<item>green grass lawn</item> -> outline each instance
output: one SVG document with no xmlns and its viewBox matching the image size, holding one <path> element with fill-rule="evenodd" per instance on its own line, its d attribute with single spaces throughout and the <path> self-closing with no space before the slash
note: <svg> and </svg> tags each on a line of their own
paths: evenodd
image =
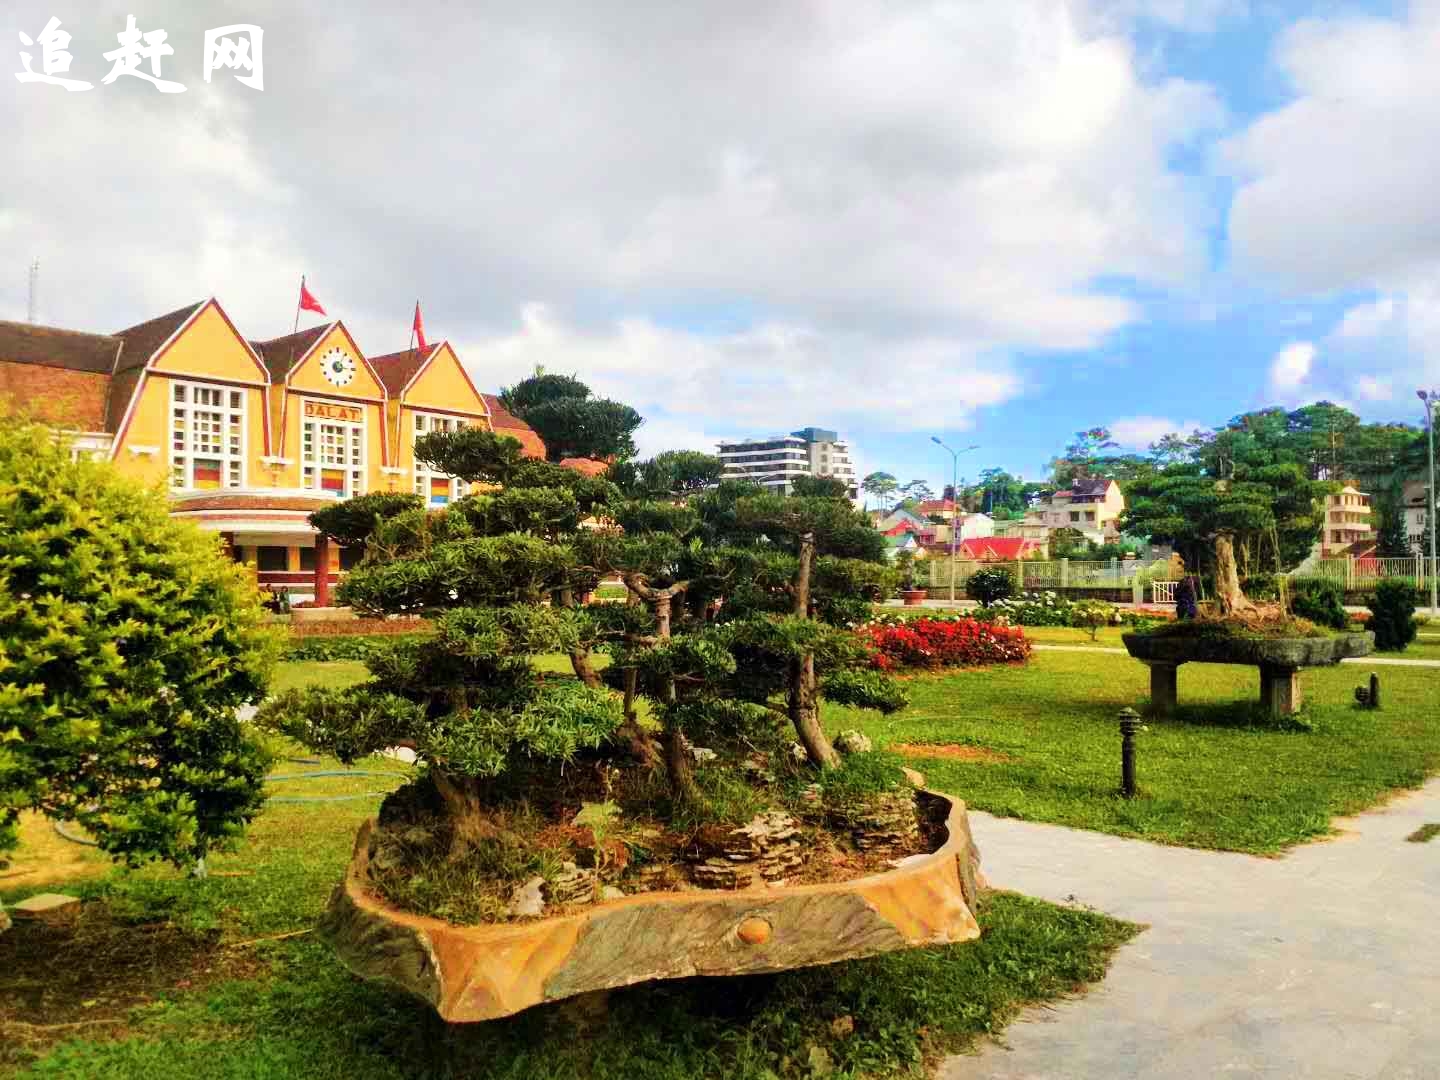
<svg viewBox="0 0 1440 1080">
<path fill-rule="evenodd" d="M 1253 668 L 1189 664 L 1179 669 L 1180 714 L 1174 720 L 1150 721 L 1138 739 L 1138 772 L 1143 797 L 1129 801 L 1118 796 L 1120 742 L 1116 717 L 1121 707 L 1142 705 L 1148 694 L 1148 669 L 1126 656 L 1098 653 L 1039 651 L 1027 666 L 916 676 L 907 682 L 913 705 L 890 718 L 838 707 L 826 711 L 829 728 L 860 727 L 880 744 L 952 744 L 987 748 L 1006 760 L 974 761 L 915 758 L 931 785 L 992 813 L 1185 845 L 1268 854 L 1329 832 L 1331 819 L 1373 805 L 1394 789 L 1416 786 L 1440 767 L 1440 728 L 1433 722 L 1440 669 L 1379 667 L 1385 708 L 1375 713 L 1354 707 L 1352 690 L 1369 676 L 1362 665 L 1309 670 L 1302 675 L 1307 702 L 1301 718 L 1312 730 L 1283 730 L 1254 719 L 1259 679 Z M 1046 640 L 1089 638 L 1082 630 L 1042 630 L 1033 636 Z"/>
<path fill-rule="evenodd" d="M 0 937 L 0 1076 L 33 1078 L 372 1078 L 454 1076 L 539 1080 L 687 1080 L 699 1077 L 812 1077 L 812 1053 L 823 1053 L 841 1076 L 918 1075 L 925 1060 L 997 1031 L 1024 1005 L 1071 993 L 1103 975 L 1110 953 L 1139 928 L 1092 913 L 998 892 L 981 909 L 981 941 L 769 976 L 688 980 L 618 991 L 608 997 L 608 1012 L 579 1022 L 568 1006 L 542 1007 L 493 1023 L 447 1027 L 427 1007 L 382 986 L 352 978 L 310 933 L 347 861 L 357 827 L 378 805 L 379 795 L 337 802 L 266 805 L 235 853 L 212 856 L 204 881 L 159 866 L 59 885 L 89 900 L 80 926 L 39 942 L 20 927 Z M 375 758 L 356 766 L 394 774 L 271 784 L 274 795 L 357 794 L 394 787 L 408 773 L 396 762 Z M 363 664 L 330 662 L 281 665 L 280 685 L 344 684 L 364 678 Z M 6 890 L 0 877 L 0 899 L 11 902 L 40 889 Z M 336 768 L 290 762 L 278 767 L 287 773 Z M 547 658 L 547 668 L 568 670 L 563 658 Z M 830 1026 L 845 1016 L 854 1032 Z"/>
</svg>

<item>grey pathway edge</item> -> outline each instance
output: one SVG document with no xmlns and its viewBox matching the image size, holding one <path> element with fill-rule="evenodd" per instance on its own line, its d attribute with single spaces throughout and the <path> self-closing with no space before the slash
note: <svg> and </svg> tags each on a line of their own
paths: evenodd
<svg viewBox="0 0 1440 1080">
<path fill-rule="evenodd" d="M 976 1054 L 947 1058 L 937 1069 L 937 1080 L 1103 1080 L 1241 1077 L 1379 1080 L 1430 1080 L 1440 1075 L 1440 838 L 1420 845 L 1404 839 L 1423 824 L 1440 821 L 1440 778 L 1418 791 L 1402 794 L 1382 807 L 1334 823 L 1341 836 L 1298 847 L 1280 860 L 1172 847 L 971 812 L 972 826 L 991 885 L 1057 902 L 1077 902 L 1150 927 L 1120 949 L 1104 981 L 1082 996 L 1025 1014 Z"/>
</svg>

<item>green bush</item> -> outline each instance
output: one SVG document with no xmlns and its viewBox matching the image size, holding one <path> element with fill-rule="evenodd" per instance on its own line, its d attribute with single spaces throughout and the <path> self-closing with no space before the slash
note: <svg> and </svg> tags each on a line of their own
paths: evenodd
<svg viewBox="0 0 1440 1080">
<path fill-rule="evenodd" d="M 1416 636 L 1417 626 L 1415 618 L 1415 588 L 1406 579 L 1390 578 L 1379 582 L 1367 605 L 1372 614 L 1367 626 L 1375 635 L 1377 649 L 1383 651 L 1403 651 Z"/>
<path fill-rule="evenodd" d="M 234 838 L 261 805 L 266 756 L 237 719 L 236 707 L 262 698 L 279 637 L 264 625 L 260 597 L 245 568 L 224 557 L 217 537 L 170 518 L 164 495 L 122 478 L 108 463 L 72 462 L 66 449 L 44 428 L 12 423 L 0 428 L 0 794 L 0 852 L 14 845 L 18 812 L 27 809 L 84 826 L 105 851 L 132 864 L 159 857 L 181 865 Z"/>
<path fill-rule="evenodd" d="M 1008 599 L 1016 593 L 1016 585 L 1014 575 L 1008 570 L 1002 567 L 990 567 L 978 571 L 970 577 L 966 585 L 967 594 L 978 601 L 987 608 L 999 601 Z"/>
<path fill-rule="evenodd" d="M 1291 614 L 1334 630 L 1344 630 L 1348 623 L 1348 616 L 1344 609 L 1344 590 L 1340 582 L 1317 578 L 1303 578 L 1294 583 L 1290 606 Z"/>
<path fill-rule="evenodd" d="M 1071 626 L 1088 630 L 1092 640 L 1096 640 L 1099 629 L 1111 624 L 1114 619 L 1115 608 L 1110 604 L 1094 600 L 1082 600 L 1074 606 L 1071 616 Z"/>
<path fill-rule="evenodd" d="M 1241 580 L 1241 589 L 1249 599 L 1260 601 L 1273 601 L 1279 599 L 1279 580 L 1275 574 L 1261 573 L 1247 576 Z"/>
</svg>

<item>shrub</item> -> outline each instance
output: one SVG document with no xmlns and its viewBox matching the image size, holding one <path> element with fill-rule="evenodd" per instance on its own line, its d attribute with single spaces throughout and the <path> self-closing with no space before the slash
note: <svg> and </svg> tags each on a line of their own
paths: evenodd
<svg viewBox="0 0 1440 1080">
<path fill-rule="evenodd" d="M 1271 601 L 1278 600 L 1280 595 L 1279 581 L 1276 575 L 1267 573 L 1251 574 L 1240 581 L 1243 593 L 1251 600 L 1264 601 Z"/>
<path fill-rule="evenodd" d="M 870 649 L 873 667 L 885 671 L 907 668 L 933 668 L 1022 662 L 1029 657 L 1032 646 L 1021 630 L 974 619 L 942 619 L 920 618 L 907 621 L 904 625 L 870 624 L 860 631 Z"/>
<path fill-rule="evenodd" d="M 1340 582 L 1318 578 L 1304 578 L 1295 583 L 1290 606 L 1291 612 L 1296 616 L 1335 630 L 1344 630 L 1348 622 L 1348 616 L 1344 609 L 1344 590 Z"/>
<path fill-rule="evenodd" d="M 43 428 L 9 424 L 0 430 L 0 769 L 0 852 L 15 842 L 13 826 L 21 809 L 81 824 L 104 851 L 133 865 L 157 857 L 182 865 L 233 839 L 261 805 L 266 756 L 235 716 L 237 707 L 262 697 L 279 636 L 264 626 L 260 597 L 246 569 L 223 557 L 218 539 L 170 517 L 165 496 L 119 476 L 109 464 L 71 461 L 65 449 Z"/>
<path fill-rule="evenodd" d="M 978 571 L 969 578 L 966 587 L 967 593 L 970 597 L 979 601 L 983 606 L 988 607 L 1015 594 L 1016 586 L 1013 574 L 1003 567 L 989 567 Z"/>
<path fill-rule="evenodd" d="M 1378 582 L 1368 604 L 1371 614 L 1367 627 L 1375 634 L 1376 648 L 1382 651 L 1403 651 L 1416 636 L 1417 628 L 1414 616 L 1415 608 L 1415 592 L 1413 586 L 1404 579 L 1391 578 Z"/>
<path fill-rule="evenodd" d="M 1100 601 L 1084 600 L 1075 605 L 1071 613 L 1071 626 L 1089 630 L 1092 641 L 1096 639 L 1099 630 L 1113 621 L 1115 609 L 1109 604 Z"/>
<path fill-rule="evenodd" d="M 1028 593 L 1018 597 L 998 601 L 989 608 L 977 613 L 976 617 L 995 620 L 1014 625 L 1067 627 L 1072 625 L 1072 618 L 1076 603 L 1062 597 L 1051 591 L 1040 593 Z"/>
</svg>

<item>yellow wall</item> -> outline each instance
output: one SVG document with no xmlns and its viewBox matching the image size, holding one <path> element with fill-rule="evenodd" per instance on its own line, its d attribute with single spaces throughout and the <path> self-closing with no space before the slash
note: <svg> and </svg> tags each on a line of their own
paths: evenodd
<svg viewBox="0 0 1440 1080">
<path fill-rule="evenodd" d="M 324 395 L 366 398 L 379 401 L 385 397 L 384 390 L 369 372 L 358 350 L 341 325 L 337 324 L 310 350 L 302 364 L 290 374 L 289 383 L 291 391 L 310 391 Z M 343 387 L 337 387 L 326 380 L 321 371 L 321 359 L 326 353 L 335 348 L 341 349 L 356 362 L 356 372 L 352 381 Z"/>
<path fill-rule="evenodd" d="M 404 476 L 395 478 L 395 490 L 413 491 L 415 462 L 413 453 L 415 412 L 437 411 L 441 415 L 462 414 L 468 426 L 490 428 L 484 401 L 477 394 L 464 374 L 457 356 L 447 343 L 442 345 L 403 399 L 400 410 L 397 445 L 392 445 L 392 456 L 406 472 Z"/>
<path fill-rule="evenodd" d="M 172 379 L 156 373 L 146 373 L 139 386 L 139 397 L 129 424 L 118 444 L 114 461 L 118 471 L 148 483 L 168 483 L 170 464 L 170 408 Z M 246 486 L 268 486 L 268 473 L 259 465 L 259 458 L 265 454 L 264 391 L 257 387 L 226 387 L 242 391 L 247 397 L 247 458 L 244 481 Z M 156 453 L 136 453 L 133 447 L 156 447 Z"/>
<path fill-rule="evenodd" d="M 210 302 L 185 328 L 178 338 L 162 352 L 153 369 L 197 378 L 208 377 L 222 380 L 258 383 L 266 382 L 266 374 L 242 339 L 237 336 L 214 303 Z"/>
</svg>

